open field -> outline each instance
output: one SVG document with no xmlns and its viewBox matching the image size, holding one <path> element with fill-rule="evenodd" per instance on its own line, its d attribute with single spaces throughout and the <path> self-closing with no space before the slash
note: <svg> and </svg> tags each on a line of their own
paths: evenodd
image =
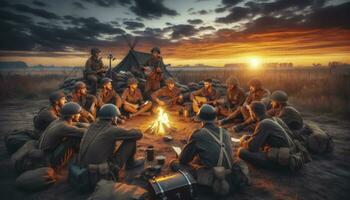
<svg viewBox="0 0 350 200">
<path fill-rule="evenodd" d="M 292 173 L 266 170 L 260 169 L 250 166 L 250 170 L 252 178 L 252 185 L 242 191 L 231 196 L 225 199 L 257 200 L 270 199 L 297 200 L 326 200 L 330 199 L 339 200 L 348 199 L 350 193 L 349 189 L 350 185 L 350 160 L 349 156 L 350 150 L 349 146 L 350 136 L 349 130 L 350 126 L 349 122 L 335 119 L 322 115 L 317 115 L 308 113 L 304 113 L 304 118 L 308 120 L 313 120 L 333 136 L 335 144 L 335 149 L 333 155 L 317 156 L 313 156 L 314 160 L 306 165 L 304 169 L 296 173 Z M 15 100 L 0 102 L 0 107 L 2 111 L 0 115 L 0 189 L 1 199 L 12 200 L 18 199 L 37 200 L 42 199 L 49 200 L 72 199 L 85 199 L 89 194 L 82 195 L 73 189 L 65 182 L 61 181 L 50 188 L 40 192 L 31 193 L 16 189 L 14 185 L 16 176 L 10 162 L 10 159 L 5 149 L 3 138 L 6 133 L 14 129 L 31 129 L 33 115 L 41 106 L 46 104 L 48 100 Z M 165 154 L 167 158 L 166 164 L 163 168 L 163 174 L 169 173 L 168 164 L 171 159 L 175 158 L 175 154 L 171 149 L 170 145 L 183 145 L 182 140 L 186 139 L 191 133 L 193 129 L 198 128 L 200 124 L 184 122 L 174 114 L 170 114 L 170 120 L 178 130 L 172 134 L 175 140 L 170 143 L 166 143 L 160 138 L 153 135 L 145 134 L 138 144 L 138 154 L 144 156 L 145 152 L 144 150 L 149 144 L 153 144 L 155 147 L 156 154 Z M 153 116 L 141 116 L 129 121 L 123 126 L 127 128 L 139 128 L 144 131 L 155 117 Z M 200 194 L 199 200 L 220 199 L 204 192 Z M 128 174 L 126 174 L 124 180 L 128 180 Z M 235 133 L 233 137 L 238 137 Z"/>
</svg>

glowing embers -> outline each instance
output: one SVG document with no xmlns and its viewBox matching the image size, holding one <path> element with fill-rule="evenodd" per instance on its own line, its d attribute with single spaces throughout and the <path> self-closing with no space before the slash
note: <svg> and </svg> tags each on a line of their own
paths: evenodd
<svg viewBox="0 0 350 200">
<path fill-rule="evenodd" d="M 176 130 L 176 129 L 172 127 L 167 113 L 161 108 L 158 108 L 158 117 L 153 122 L 147 129 L 147 130 L 144 132 L 149 133 L 156 135 L 163 136 L 169 134 L 174 131 Z"/>
</svg>

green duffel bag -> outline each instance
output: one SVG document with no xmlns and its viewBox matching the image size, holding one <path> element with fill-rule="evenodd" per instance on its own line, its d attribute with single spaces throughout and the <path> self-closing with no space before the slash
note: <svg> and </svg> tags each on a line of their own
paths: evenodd
<svg viewBox="0 0 350 200">
<path fill-rule="evenodd" d="M 327 132 L 322 130 L 316 123 L 312 122 L 308 122 L 306 125 L 305 130 L 308 134 L 306 141 L 307 149 L 313 153 L 320 154 L 329 153 L 333 151 L 334 147 L 334 143 L 332 138 Z"/>
<path fill-rule="evenodd" d="M 56 181 L 55 173 L 53 169 L 48 167 L 43 167 L 41 168 L 36 169 L 28 171 L 27 171 L 20 175 L 16 180 L 15 184 L 18 188 L 30 191 L 37 191 L 48 188 L 49 187 L 53 185 Z"/>
<path fill-rule="evenodd" d="M 89 172 L 87 168 L 83 168 L 77 165 L 70 165 L 69 168 L 68 180 L 71 186 L 81 192 L 87 192 L 93 189 L 92 183 L 91 185 L 90 183 L 89 176 Z"/>
</svg>

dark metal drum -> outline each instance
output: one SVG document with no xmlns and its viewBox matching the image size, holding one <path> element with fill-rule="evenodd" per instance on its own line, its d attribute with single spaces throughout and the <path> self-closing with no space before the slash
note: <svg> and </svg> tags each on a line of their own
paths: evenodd
<svg viewBox="0 0 350 200">
<path fill-rule="evenodd" d="M 153 198 L 151 199 L 166 200 L 188 200 L 196 198 L 196 193 L 197 183 L 195 179 L 194 179 L 192 175 L 185 171 L 179 170 L 177 173 L 165 176 L 159 177 L 154 178 L 149 180 L 151 194 Z"/>
</svg>

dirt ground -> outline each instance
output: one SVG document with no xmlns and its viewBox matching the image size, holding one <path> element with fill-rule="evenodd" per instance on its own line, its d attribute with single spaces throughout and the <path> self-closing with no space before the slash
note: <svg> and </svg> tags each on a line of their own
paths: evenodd
<svg viewBox="0 0 350 200">
<path fill-rule="evenodd" d="M 335 144 L 335 149 L 332 155 L 318 156 L 313 155 L 313 161 L 307 164 L 304 169 L 296 173 L 264 170 L 249 165 L 253 182 L 251 186 L 238 193 L 234 194 L 226 199 L 282 199 L 286 200 L 291 199 L 337 199 L 335 200 L 349 199 L 350 191 L 350 122 L 339 120 L 322 115 L 306 114 L 305 119 L 312 120 L 319 124 L 320 127 L 327 131 L 333 136 Z M 14 172 L 4 145 L 4 135 L 10 131 L 16 129 L 32 129 L 32 120 L 33 116 L 42 106 L 46 104 L 46 100 L 11 100 L 13 101 L 0 102 L 0 191 L 1 199 L 86 199 L 88 194 L 82 195 L 75 191 L 65 182 L 59 183 L 44 191 L 34 193 L 30 193 L 16 189 L 14 185 L 16 176 Z M 175 153 L 171 150 L 171 145 L 179 146 L 183 146 L 185 140 L 194 129 L 199 127 L 201 124 L 186 122 L 178 117 L 176 114 L 170 114 L 170 120 L 175 128 L 176 126 L 176 132 L 171 135 L 175 138 L 172 142 L 164 142 L 162 138 L 157 136 L 145 134 L 143 138 L 138 145 L 138 155 L 145 155 L 144 149 L 151 144 L 155 146 L 156 151 L 156 155 L 166 155 L 167 162 L 163 168 L 163 174 L 168 173 L 168 162 L 175 157 Z M 155 117 L 153 116 L 141 116 L 127 122 L 123 127 L 129 128 L 136 127 L 144 131 Z M 200 194 L 198 199 L 219 199 L 206 194 Z M 234 138 L 239 136 L 233 134 Z"/>
</svg>

